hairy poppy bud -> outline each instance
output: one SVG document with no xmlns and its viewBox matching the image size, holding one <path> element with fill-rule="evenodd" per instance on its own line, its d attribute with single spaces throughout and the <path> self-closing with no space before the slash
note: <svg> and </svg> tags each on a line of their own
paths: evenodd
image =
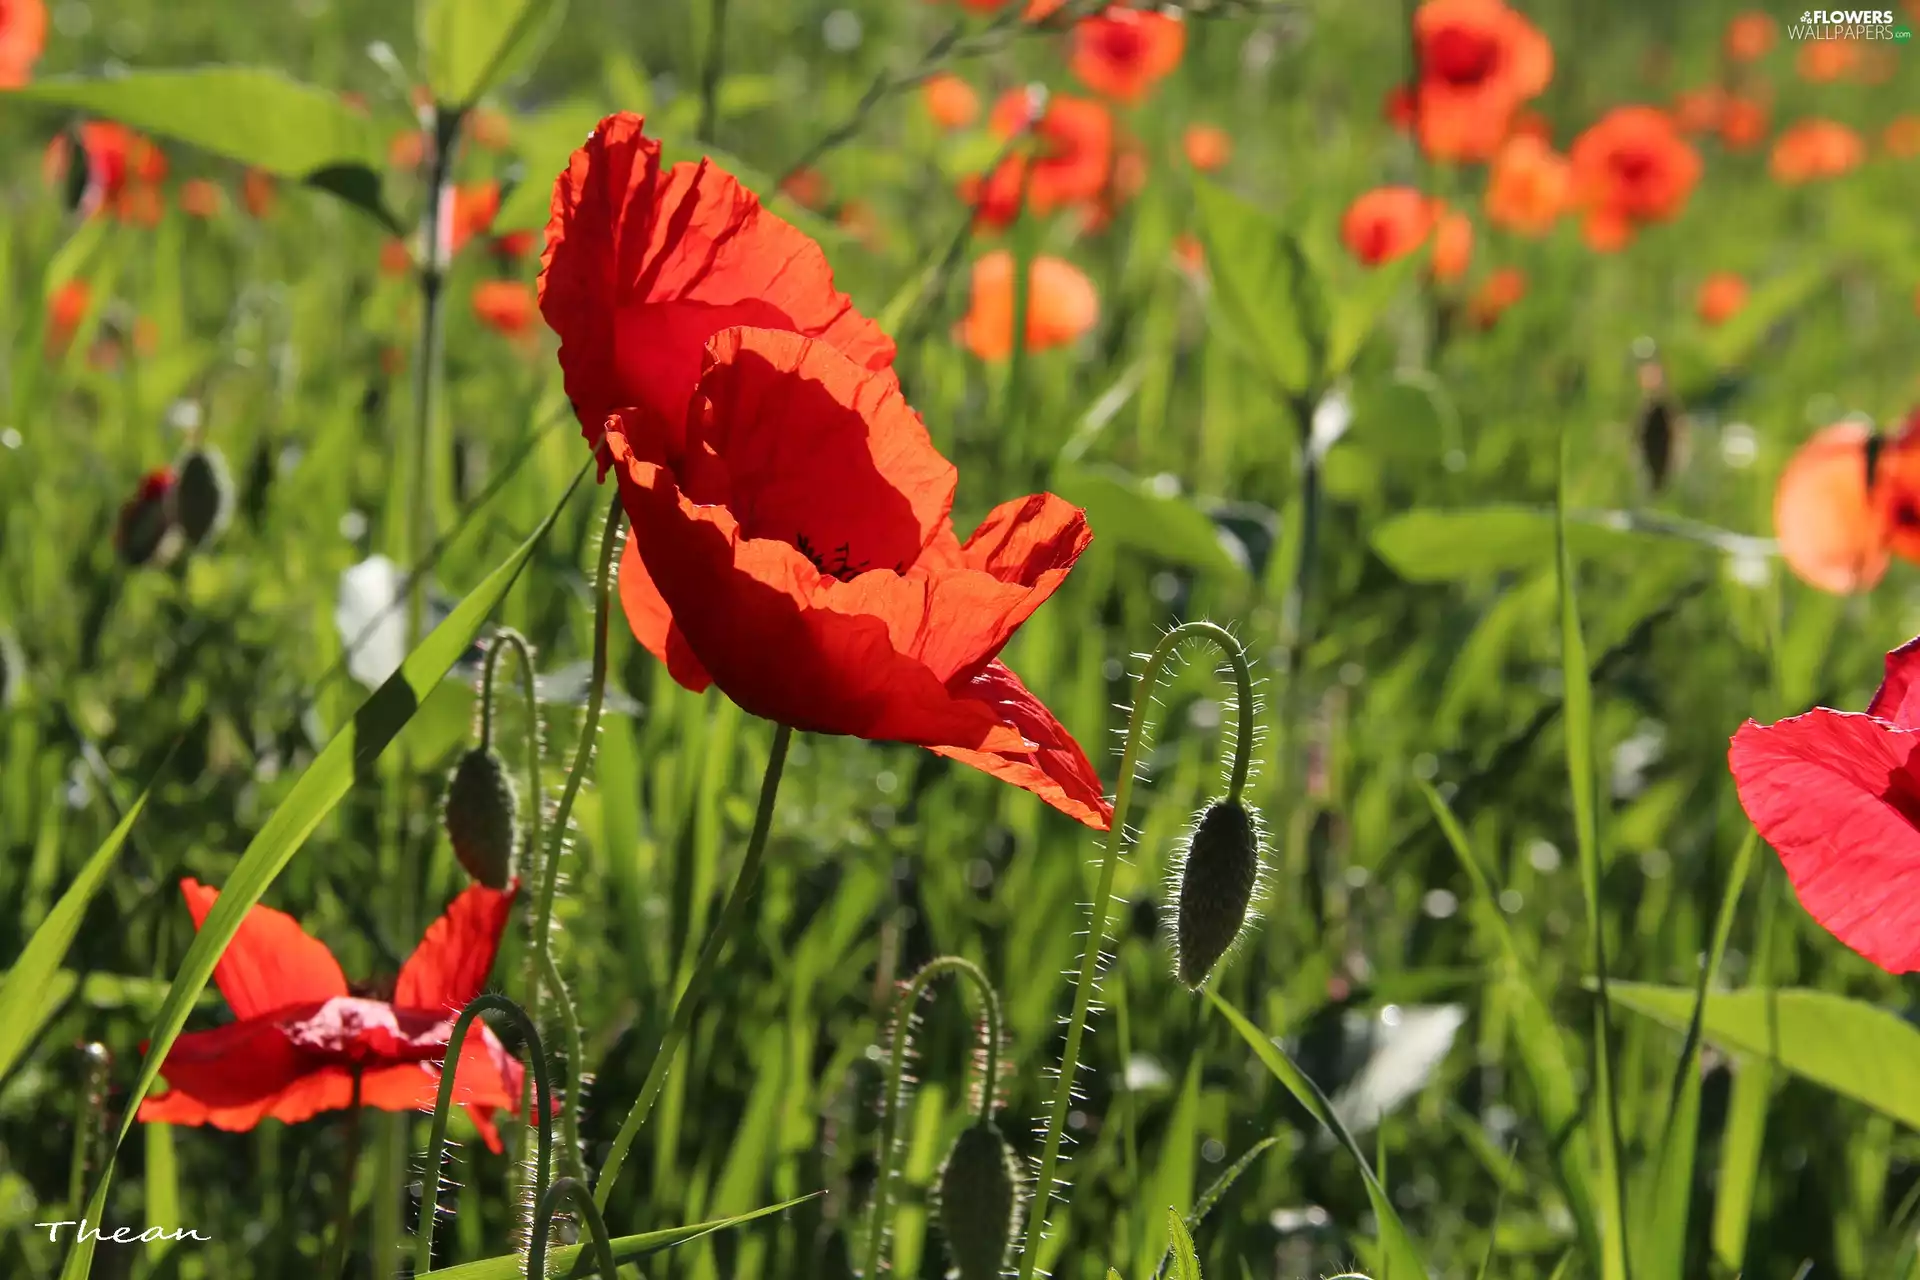
<svg viewBox="0 0 1920 1280">
<path fill-rule="evenodd" d="M 178 464 L 175 503 L 177 522 L 190 544 L 200 546 L 214 538 L 227 526 L 233 504 L 233 483 L 223 457 L 217 449 L 208 446 L 191 449 Z"/>
<path fill-rule="evenodd" d="M 513 881 L 518 839 L 517 796 L 499 754 L 488 747 L 475 747 L 463 755 L 452 776 L 445 799 L 444 824 L 457 858 L 475 882 L 502 891 Z"/>
<path fill-rule="evenodd" d="M 172 469 L 162 467 L 147 474 L 133 496 L 121 508 L 115 531 L 115 545 L 125 563 L 137 567 L 156 560 L 165 561 L 172 549 L 168 535 L 174 531 L 173 495 L 176 481 Z"/>
<path fill-rule="evenodd" d="M 1203 811 L 1191 833 L 1180 876 L 1175 935 L 1179 981 L 1194 989 L 1203 983 L 1245 924 L 1259 870 L 1259 836 L 1253 817 L 1237 799 L 1216 800 Z"/>
<path fill-rule="evenodd" d="M 940 1223 L 958 1280 L 995 1280 L 1003 1274 L 1009 1249 L 1018 1226 L 1016 1190 L 1020 1176 L 1016 1159 L 996 1125 L 989 1121 L 972 1125 L 961 1133 L 948 1154 L 939 1176 L 937 1196 Z"/>
</svg>

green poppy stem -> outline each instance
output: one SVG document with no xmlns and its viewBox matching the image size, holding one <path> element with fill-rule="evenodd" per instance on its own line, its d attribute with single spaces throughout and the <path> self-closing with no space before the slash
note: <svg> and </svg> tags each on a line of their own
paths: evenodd
<svg viewBox="0 0 1920 1280">
<path fill-rule="evenodd" d="M 342 1165 L 333 1227 L 321 1273 L 322 1280 L 338 1280 L 349 1257 L 352 1216 L 352 1188 L 360 1154 L 362 1133 L 362 1071 L 355 1067 L 352 1072 L 352 1092 L 347 1117 L 346 1147 Z"/>
<path fill-rule="evenodd" d="M 712 978 L 725 945 L 738 930 L 764 861 L 773 811 L 792 734 L 791 727 L 783 724 L 776 727 L 753 827 L 741 869 L 717 923 L 705 943 L 694 970 L 675 1005 L 672 1021 L 653 1059 L 639 1095 L 619 1131 L 597 1181 L 594 1201 L 603 1212 L 629 1151 L 663 1085 L 671 1063 L 687 1033 Z"/>
</svg>

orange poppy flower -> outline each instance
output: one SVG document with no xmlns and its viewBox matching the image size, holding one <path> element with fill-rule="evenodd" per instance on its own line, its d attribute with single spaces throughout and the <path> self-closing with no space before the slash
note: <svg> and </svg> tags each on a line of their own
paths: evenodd
<svg viewBox="0 0 1920 1280">
<path fill-rule="evenodd" d="M 1719 123 L 1719 135 L 1723 145 L 1732 150 L 1747 150 L 1764 139 L 1768 125 L 1768 115 L 1766 106 L 1755 99 L 1730 94 L 1724 102 Z"/>
<path fill-rule="evenodd" d="M 1723 47 L 1728 60 L 1739 62 L 1750 62 L 1763 57 L 1773 46 L 1777 38 L 1777 22 L 1771 14 L 1763 11 L 1748 11 L 1735 16 L 1729 23 L 1724 36 Z"/>
<path fill-rule="evenodd" d="M 476 285 L 471 299 L 475 316 L 484 324 L 507 337 L 519 337 L 529 332 L 537 315 L 537 303 L 532 289 L 519 281 L 507 280 L 487 280 Z"/>
<path fill-rule="evenodd" d="M 1204 124 L 1189 125 L 1182 135 L 1182 146 L 1189 163 L 1200 172 L 1211 172 L 1224 167 L 1232 154 L 1232 139 L 1226 131 L 1216 126 Z"/>
<path fill-rule="evenodd" d="M 1860 67 L 1862 59 L 1862 46 L 1857 42 L 1846 40 L 1813 40 L 1803 43 L 1796 58 L 1796 69 L 1801 78 L 1810 83 L 1828 83 L 1845 78 Z"/>
<path fill-rule="evenodd" d="M 1190 232 L 1181 232 L 1175 239 L 1173 245 L 1173 255 L 1177 266 L 1193 275 L 1203 275 L 1205 270 L 1205 255 L 1203 246 L 1199 239 Z"/>
<path fill-rule="evenodd" d="M 1726 92 L 1715 85 L 1702 88 L 1684 91 L 1676 96 L 1672 109 L 1675 126 L 1683 133 L 1696 134 L 1716 131 L 1723 114 L 1726 98 Z"/>
<path fill-rule="evenodd" d="M 828 343 L 789 331 L 734 327 L 712 336 L 683 422 L 623 409 L 607 419 L 606 442 L 632 529 L 618 583 L 634 633 L 681 685 L 697 691 L 715 684 L 746 711 L 798 729 L 922 745 L 1024 789 L 1088 826 L 1105 830 L 1112 818 L 1098 778 L 1073 738 L 997 656 L 1016 629 L 1052 594 L 1091 539 L 1082 511 L 1047 493 L 998 506 L 963 545 L 949 517 L 958 472 L 938 452 L 892 376 L 863 367 Z"/>
<path fill-rule="evenodd" d="M 32 68 L 42 53 L 46 36 L 47 18 L 43 0 L 0 0 L 0 89 L 18 87 L 28 82 Z"/>
<path fill-rule="evenodd" d="M 398 170 L 412 170 L 420 168 L 425 161 L 429 145 L 429 137 L 425 130 L 409 129 L 395 135 L 389 142 L 387 157 L 389 167 Z"/>
<path fill-rule="evenodd" d="M 1076 77 L 1095 92 L 1128 104 L 1143 100 L 1151 87 L 1177 69 L 1185 50 L 1186 34 L 1184 21 L 1176 12 L 1165 12 L 1112 5 L 1101 13 L 1081 20 L 1074 26 L 1071 38 L 1070 69 Z"/>
<path fill-rule="evenodd" d="M 411 271 L 413 264 L 411 251 L 405 242 L 398 238 L 389 238 L 382 245 L 379 262 L 380 270 L 383 275 L 397 277 L 406 275 Z"/>
<path fill-rule="evenodd" d="M 1892 531 L 1891 486 L 1876 468 L 1875 483 L 1869 487 L 1868 445 L 1873 433 L 1863 423 L 1843 422 L 1823 428 L 1795 453 L 1777 483 L 1774 506 L 1775 533 L 1784 562 L 1797 577 L 1820 590 L 1840 594 L 1870 589 L 1881 578 L 1889 562 Z"/>
<path fill-rule="evenodd" d="M 967 81 L 952 73 L 941 72 L 933 75 L 923 82 L 921 89 L 923 100 L 930 116 L 940 128 L 950 130 L 962 128 L 972 124 L 979 116 L 980 104 L 978 94 Z"/>
<path fill-rule="evenodd" d="M 1696 300 L 1696 310 L 1702 322 L 1709 326 L 1718 326 L 1734 316 L 1743 308 L 1749 295 L 1748 284 L 1738 274 L 1719 272 L 1708 276 L 1700 286 Z"/>
<path fill-rule="evenodd" d="M 244 176 L 242 188 L 244 202 L 250 215 L 256 219 L 264 219 L 271 213 L 277 198 L 276 184 L 272 175 L 260 169 L 249 169 Z"/>
<path fill-rule="evenodd" d="M 1495 156 L 1489 174 L 1485 197 L 1486 216 L 1496 225 L 1528 235 L 1540 235 L 1548 232 L 1573 201 L 1573 173 L 1571 163 L 1534 137 L 1520 134 L 1506 142 Z"/>
<path fill-rule="evenodd" d="M 88 216 L 105 210 L 126 220 L 152 225 L 158 221 L 159 192 L 155 189 L 169 171 L 165 155 L 151 140 L 113 121 L 85 121 L 79 127 L 80 146 L 88 172 L 80 208 Z M 57 185 L 67 177 L 71 147 L 66 133 L 51 140 L 43 156 L 42 175 L 49 185 Z"/>
<path fill-rule="evenodd" d="M 1780 182 L 1792 185 L 1839 176 L 1856 167 L 1865 156 L 1865 143 L 1852 129 L 1832 121 L 1811 118 L 1795 124 L 1783 132 L 1776 141 L 1769 162 L 1770 173 Z"/>
<path fill-rule="evenodd" d="M 599 447 L 609 414 L 633 406 L 670 432 L 678 432 L 703 363 L 706 341 L 722 329 L 747 323 L 819 337 L 865 369 L 887 370 L 893 361 L 894 343 L 834 288 L 831 268 L 815 241 L 763 208 L 755 195 L 710 161 L 661 167 L 659 141 L 645 136 L 643 118 L 624 112 L 605 118 L 557 179 L 538 292 L 541 313 L 559 338 L 564 385 L 588 442 Z"/>
<path fill-rule="evenodd" d="M 466 130 L 477 146 L 489 151 L 506 151 L 512 144 L 512 127 L 510 118 L 501 110 L 482 106 L 470 112 L 466 121 Z"/>
<path fill-rule="evenodd" d="M 1882 136 L 1882 146 L 1889 155 L 1898 158 L 1909 158 L 1920 154 L 1920 115 L 1903 115 L 1896 118 L 1887 125 Z"/>
<path fill-rule="evenodd" d="M 1587 210 L 1586 239 L 1593 248 L 1604 251 L 1624 246 L 1639 225 L 1671 219 L 1683 209 L 1702 171 L 1698 153 L 1680 137 L 1668 115 L 1649 106 L 1617 107 L 1577 138 L 1570 151 L 1576 197 Z"/>
<path fill-rule="evenodd" d="M 486 234 L 499 209 L 501 197 L 498 182 L 487 181 L 452 186 L 445 192 L 439 220 L 440 234 L 445 256 L 449 258 L 476 236 Z"/>
<path fill-rule="evenodd" d="M 1034 151 L 1031 157 L 1021 154 L 1008 155 L 983 182 L 962 183 L 961 195 L 975 207 L 976 220 L 984 227 L 996 228 L 1010 225 L 1018 213 L 1023 186 L 1029 207 L 1037 214 L 1046 214 L 1068 206 L 1099 198 L 1107 187 L 1116 155 L 1112 114 L 1100 102 L 1053 94 L 1039 120 L 1032 126 Z M 1001 97 L 990 114 L 989 126 L 999 137 L 1012 138 L 1027 126 L 1031 100 L 1027 90 L 1013 90 Z"/>
<path fill-rule="evenodd" d="M 1424 151 L 1439 159 L 1486 160 L 1507 137 L 1516 109 L 1545 90 L 1554 69 L 1551 43 L 1523 16 L 1499 0 L 1427 0 L 1414 13 L 1414 33 L 1419 76 L 1408 105 Z"/>
<path fill-rule="evenodd" d="M 211 219 L 218 216 L 224 204 L 224 198 L 221 188 L 214 182 L 204 179 L 190 179 L 182 184 L 179 194 L 180 207 L 188 216 L 199 219 Z"/>
<path fill-rule="evenodd" d="M 818 171 L 810 168 L 801 168 L 783 177 L 778 184 L 779 192 L 805 209 L 818 210 L 827 204 L 828 193 L 826 180 Z"/>
<path fill-rule="evenodd" d="M 228 1131 L 250 1130 L 267 1117 L 292 1124 L 326 1111 L 360 1105 L 402 1113 L 432 1108 L 439 1092 L 442 1063 L 457 1015 L 484 987 L 510 916 L 514 893 L 473 884 L 457 897 L 401 967 L 390 1000 L 355 996 L 332 953 L 284 913 L 257 905 L 249 909 L 212 975 L 237 1020 L 177 1037 L 160 1068 L 169 1089 L 142 1102 L 137 1116 L 142 1122 L 211 1126 Z M 456 1064 L 455 1101 L 466 1107 L 489 1150 L 502 1150 L 492 1114 L 517 1109 L 524 1069 L 481 1020 L 469 1031 Z M 190 878 L 181 887 L 196 928 L 203 926 L 219 892 Z"/>
<path fill-rule="evenodd" d="M 537 247 L 538 239 L 536 232 L 524 229 L 504 233 L 493 238 L 492 245 L 495 255 L 504 260 L 517 260 L 530 254 Z"/>
<path fill-rule="evenodd" d="M 1382 187 L 1365 192 L 1350 204 L 1342 219 L 1341 232 L 1343 242 L 1356 259 L 1370 267 L 1382 265 L 1412 253 L 1425 242 L 1434 223 L 1434 203 L 1417 190 L 1409 187 Z"/>
<path fill-rule="evenodd" d="M 1436 202 L 1434 212 L 1434 241 L 1429 270 L 1435 282 L 1448 283 L 1463 277 L 1471 260 L 1474 237 L 1472 222 L 1463 214 L 1448 209 Z"/>
<path fill-rule="evenodd" d="M 64 350 L 87 315 L 91 305 L 92 291 L 87 281 L 77 278 L 68 281 L 55 290 L 48 301 L 46 325 L 46 345 L 49 350 L 58 351 Z"/>
<path fill-rule="evenodd" d="M 1028 281 L 1028 306 L 1024 345 L 1032 352 L 1072 343 L 1094 326 L 1100 309 L 1094 284 L 1076 267 L 1060 258 L 1043 255 L 1031 259 Z M 961 328 L 962 337 L 970 352 L 984 360 L 1005 360 L 1012 353 L 1015 280 L 1013 255 L 1003 249 L 983 256 L 973 264 L 970 308 Z"/>
<path fill-rule="evenodd" d="M 1506 267 L 1495 271 L 1485 280 L 1470 300 L 1468 306 L 1469 319 L 1477 329 L 1485 330 L 1492 327 L 1506 311 L 1525 297 L 1526 281 L 1524 274 L 1516 268 Z"/>
</svg>

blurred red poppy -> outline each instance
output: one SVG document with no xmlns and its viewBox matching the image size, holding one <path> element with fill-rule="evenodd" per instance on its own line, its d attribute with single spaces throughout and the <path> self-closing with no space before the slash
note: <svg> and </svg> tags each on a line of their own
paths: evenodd
<svg viewBox="0 0 1920 1280">
<path fill-rule="evenodd" d="M 492 245 L 494 253 L 501 259 L 516 260 L 532 253 L 539 243 L 537 232 L 523 229 L 504 233 L 493 238 Z"/>
<path fill-rule="evenodd" d="M 1728 272 L 1718 272 L 1706 278 L 1700 286 L 1696 300 L 1696 310 L 1702 322 L 1709 326 L 1717 326 L 1729 320 L 1745 306 L 1749 293 L 1748 285 L 1741 276 Z"/>
<path fill-rule="evenodd" d="M 182 184 L 179 193 L 179 201 L 182 211 L 192 217 L 205 220 L 217 217 L 224 206 L 224 196 L 220 187 L 214 182 L 204 179 L 190 179 Z"/>
<path fill-rule="evenodd" d="M 389 167 L 401 170 L 417 169 L 424 163 L 429 145 L 429 135 L 422 129 L 409 129 L 397 134 L 389 141 L 387 158 Z"/>
<path fill-rule="evenodd" d="M 1030 262 L 1025 343 L 1028 350 L 1038 351 L 1070 343 L 1092 328 L 1099 315 L 1098 295 L 1090 279 L 1070 262 L 1042 254 Z M 1012 353 L 1015 281 L 1013 255 L 1001 249 L 977 259 L 972 268 L 970 309 L 961 327 L 963 340 L 972 353 L 983 360 L 1005 360 Z"/>
<path fill-rule="evenodd" d="M 653 415 L 622 411 L 609 418 L 606 438 L 632 529 L 618 583 L 634 634 L 689 689 L 715 685 L 753 714 L 804 730 L 920 744 L 1032 792 L 1085 824 L 1104 830 L 1112 816 L 1095 773 L 1070 735 L 997 657 L 1014 632 L 1054 591 L 1092 537 L 1080 510 L 1048 494 L 1018 499 L 996 507 L 964 545 L 955 537 L 949 514 L 958 473 L 937 451 L 892 377 L 864 368 L 828 343 L 790 332 L 735 327 L 711 338 L 684 423 L 674 428 Z"/>
<path fill-rule="evenodd" d="M 488 231 L 500 207 L 501 194 L 498 182 L 486 181 L 454 185 L 446 190 L 440 216 L 440 234 L 446 257 L 456 254 L 473 238 Z"/>
<path fill-rule="evenodd" d="M 1920 154 L 1920 115 L 1907 114 L 1897 117 L 1886 125 L 1882 135 L 1882 146 L 1889 155 L 1896 158 L 1910 158 Z"/>
<path fill-rule="evenodd" d="M 48 300 L 45 344 L 48 350 L 56 353 L 64 350 L 85 318 L 91 306 L 92 291 L 87 281 L 76 278 L 68 281 L 57 288 Z"/>
<path fill-rule="evenodd" d="M 1186 25 L 1178 13 L 1111 5 L 1102 12 L 1075 23 L 1071 38 L 1070 67 L 1074 75 L 1092 91 L 1128 104 L 1140 102 L 1151 88 L 1178 67 L 1186 47 Z"/>
<path fill-rule="evenodd" d="M 1671 219 L 1683 209 L 1702 171 L 1698 153 L 1679 136 L 1669 115 L 1648 106 L 1627 106 L 1614 109 L 1576 139 L 1570 150 L 1576 197 L 1587 211 L 1586 236 L 1589 246 L 1602 251 L 1622 247 L 1641 224 Z"/>
<path fill-rule="evenodd" d="M 380 258 L 380 270 L 383 275 L 397 277 L 407 275 L 411 270 L 413 265 L 412 254 L 406 242 L 398 238 L 390 238 L 382 243 Z"/>
<path fill-rule="evenodd" d="M 1202 172 L 1210 172 L 1224 167 L 1232 155 L 1232 138 L 1224 129 L 1209 124 L 1194 124 L 1187 127 L 1182 136 L 1182 147 L 1188 161 L 1194 168 Z"/>
<path fill-rule="evenodd" d="M 1690 134 L 1710 133 L 1716 130 L 1723 114 L 1727 95 L 1724 90 L 1715 85 L 1684 91 L 1677 95 L 1673 103 L 1672 114 L 1675 126 L 1680 132 Z"/>
<path fill-rule="evenodd" d="M 1769 161 L 1770 172 L 1780 182 L 1791 185 L 1840 176 L 1854 168 L 1865 158 L 1865 144 L 1858 134 L 1844 125 L 1828 120 L 1812 119 L 1799 122 L 1788 128 L 1776 139 Z"/>
<path fill-rule="evenodd" d="M 90 120 L 79 125 L 78 134 L 88 176 L 80 207 L 87 215 L 105 211 L 129 221 L 146 223 L 157 222 L 160 200 L 157 187 L 169 171 L 165 154 L 151 140 L 113 121 Z M 50 141 L 43 157 L 42 175 L 51 186 L 65 179 L 73 150 L 67 134 L 62 133 Z"/>
<path fill-rule="evenodd" d="M 1886 655 L 1884 680 L 1862 714 L 1820 708 L 1765 726 L 1749 719 L 1732 737 L 1728 761 L 1743 807 L 1759 833 L 1776 851 L 1801 903 L 1814 920 L 1846 946 L 1889 973 L 1904 973 L 1920 968 L 1920 640 L 1914 640 Z"/>
<path fill-rule="evenodd" d="M 1437 201 L 1434 205 L 1434 243 L 1429 268 L 1432 278 L 1438 283 L 1449 283 L 1464 276 L 1471 260 L 1474 238 L 1473 225 L 1465 215 L 1448 209 Z"/>
<path fill-rule="evenodd" d="M 1526 295 L 1526 278 L 1518 268 L 1506 267 L 1495 271 L 1485 280 L 1470 300 L 1468 306 L 1469 319 L 1476 328 L 1484 330 L 1492 327 L 1506 311 Z"/>
<path fill-rule="evenodd" d="M 503 151 L 508 149 L 512 142 L 512 126 L 510 118 L 503 111 L 488 107 L 480 107 L 471 111 L 467 117 L 466 130 L 477 146 L 489 151 Z"/>
<path fill-rule="evenodd" d="M 19 87 L 29 80 L 32 68 L 42 53 L 46 36 L 47 18 L 43 0 L 0 0 L 0 89 Z"/>
<path fill-rule="evenodd" d="M 1858 69 L 1862 60 L 1862 46 L 1855 41 L 1816 39 L 1803 44 L 1796 58 L 1796 69 L 1801 78 L 1810 83 L 1829 83 L 1846 77 Z"/>
<path fill-rule="evenodd" d="M 1424 151 L 1439 159 L 1486 160 L 1505 139 L 1518 107 L 1545 90 L 1553 71 L 1553 47 L 1525 17 L 1498 0 L 1427 0 L 1414 13 L 1414 29 L 1418 77 L 1406 106 Z"/>
<path fill-rule="evenodd" d="M 269 1117 L 289 1124 L 352 1105 L 357 1088 L 360 1105 L 405 1113 L 434 1107 L 445 1052 L 457 1014 L 485 987 L 516 892 L 471 885 L 457 897 L 402 966 L 389 1000 L 353 994 L 333 954 L 283 912 L 256 905 L 247 914 L 214 970 L 214 979 L 237 1021 L 177 1038 L 160 1069 L 169 1090 L 141 1103 L 140 1121 L 247 1130 Z M 482 1021 L 476 1021 L 465 1039 L 456 1070 L 455 1100 L 466 1107 L 489 1150 L 502 1150 L 492 1113 L 517 1107 L 524 1070 Z M 181 887 L 197 929 L 218 899 L 218 891 L 188 878 Z"/>
<path fill-rule="evenodd" d="M 472 306 L 476 317 L 489 327 L 509 337 L 519 337 L 529 332 L 537 316 L 537 302 L 532 289 L 520 281 L 506 280 L 488 280 L 475 285 L 472 297 Z"/>
<path fill-rule="evenodd" d="M 1101 102 L 1052 94 L 1039 120 L 1033 123 L 1032 157 L 1017 153 L 1004 159 L 984 181 L 962 182 L 961 197 L 975 206 L 976 220 L 983 226 L 996 228 L 1011 225 L 1019 211 L 1023 188 L 1029 208 L 1042 215 L 1071 205 L 1098 199 L 1105 191 L 1114 166 L 1116 148 L 1112 115 Z M 1028 126 L 1032 100 L 1027 90 L 1011 90 L 995 103 L 988 125 L 999 137 L 1012 139 Z"/>
<path fill-rule="evenodd" d="M 1861 422 L 1840 422 L 1822 429 L 1798 449 L 1782 473 L 1775 489 L 1774 527 L 1783 560 L 1797 577 L 1820 590 L 1841 594 L 1869 589 L 1878 582 L 1888 565 L 1894 532 L 1897 489 L 1888 472 L 1889 450 L 1882 445 L 1870 469 L 1871 429 Z"/>
<path fill-rule="evenodd" d="M 1731 61 L 1748 62 L 1764 56 L 1773 46 L 1777 37 L 1777 22 L 1771 14 L 1761 11 L 1748 11 L 1735 16 L 1728 24 L 1723 42 L 1726 55 Z"/>
<path fill-rule="evenodd" d="M 1434 222 L 1434 202 L 1412 187 L 1381 187 L 1364 193 L 1352 202 L 1343 216 L 1341 227 L 1342 241 L 1354 257 L 1367 266 L 1379 266 L 1412 253 L 1426 241 Z"/>
<path fill-rule="evenodd" d="M 1573 176 L 1570 163 L 1537 138 L 1519 134 L 1503 144 L 1490 167 L 1484 202 L 1489 221 L 1501 227 L 1529 235 L 1540 235 L 1550 230 L 1572 204 Z"/>
<path fill-rule="evenodd" d="M 942 72 L 930 76 L 922 85 L 922 97 L 931 118 L 942 129 L 958 129 L 972 124 L 979 114 L 980 106 L 978 94 L 967 81 L 952 73 Z"/>
<path fill-rule="evenodd" d="M 249 169 L 244 176 L 242 189 L 244 202 L 250 215 L 256 219 L 263 219 L 269 216 L 277 200 L 277 185 L 272 175 L 260 169 Z"/>
<path fill-rule="evenodd" d="M 1722 107 L 1718 129 L 1721 141 L 1729 150 L 1745 150 L 1758 144 L 1765 137 L 1768 125 L 1767 106 L 1754 98 L 1738 95 L 1729 95 Z"/>
<path fill-rule="evenodd" d="M 630 409 L 651 420 L 650 430 L 676 438 L 684 426 L 708 339 L 723 329 L 748 324 L 821 338 L 866 370 L 887 370 L 894 356 L 893 342 L 834 288 L 831 268 L 816 242 L 762 207 L 755 195 L 708 160 L 661 169 L 659 142 L 644 135 L 642 117 L 624 112 L 605 118 L 556 182 L 538 293 L 541 313 L 561 340 L 559 355 L 565 387 L 587 440 L 598 447 L 610 413 Z"/>
<path fill-rule="evenodd" d="M 809 168 L 800 168 L 780 179 L 778 188 L 781 193 L 805 209 L 818 210 L 824 207 L 828 199 L 828 190 L 825 178 L 816 170 Z"/>
</svg>

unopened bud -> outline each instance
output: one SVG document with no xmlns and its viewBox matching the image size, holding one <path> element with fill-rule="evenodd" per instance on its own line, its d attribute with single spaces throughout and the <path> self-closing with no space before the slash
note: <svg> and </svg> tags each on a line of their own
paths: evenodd
<svg viewBox="0 0 1920 1280">
<path fill-rule="evenodd" d="M 1235 798 L 1213 801 L 1200 816 L 1191 833 L 1180 878 L 1175 936 L 1179 980 L 1191 988 L 1199 988 L 1231 945 L 1246 922 L 1259 871 L 1259 836 L 1252 814 Z"/>
<path fill-rule="evenodd" d="M 115 530 L 115 545 L 125 563 L 136 567 L 167 558 L 162 551 L 170 551 L 168 535 L 174 531 L 173 491 L 176 483 L 173 470 L 162 467 L 147 474 L 133 496 L 121 508 Z"/>
<path fill-rule="evenodd" d="M 1017 1187 L 1020 1175 L 1016 1159 L 998 1128 L 988 1120 L 963 1130 L 948 1154 L 939 1176 L 937 1193 L 939 1220 L 957 1280 L 997 1280 L 1004 1272 L 1011 1243 L 1018 1227 Z"/>
<path fill-rule="evenodd" d="M 518 842 L 517 796 L 500 756 L 489 747 L 476 747 L 463 754 L 452 776 L 445 798 L 444 824 L 457 859 L 475 881 L 497 890 L 504 890 L 513 882 Z"/>
<path fill-rule="evenodd" d="M 211 446 L 193 448 L 183 457 L 177 469 L 178 478 L 175 493 L 175 511 L 179 526 L 191 546 L 201 546 L 215 538 L 228 525 L 233 505 L 233 486 L 229 470 L 220 452 Z"/>
</svg>

